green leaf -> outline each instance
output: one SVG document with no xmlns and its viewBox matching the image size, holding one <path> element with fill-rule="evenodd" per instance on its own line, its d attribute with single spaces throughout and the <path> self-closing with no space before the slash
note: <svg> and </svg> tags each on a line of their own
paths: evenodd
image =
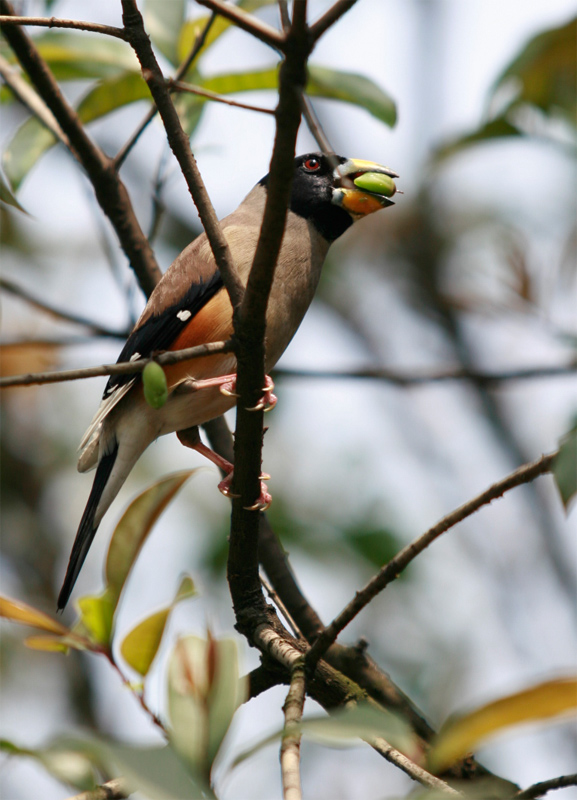
<svg viewBox="0 0 577 800">
<path fill-rule="evenodd" d="M 131 504 L 116 527 L 110 543 L 105 566 L 105 576 L 112 601 L 116 605 L 131 569 L 154 524 L 164 509 L 187 480 L 198 471 L 198 468 L 174 473 L 155 483 L 138 496 Z"/>
<path fill-rule="evenodd" d="M 392 128 L 396 123 L 397 117 L 395 104 L 391 97 L 372 81 L 365 76 L 331 69 L 314 65 L 309 65 L 309 78 L 306 90 L 309 95 L 330 99 L 339 100 L 362 107 L 375 117 Z"/>
<path fill-rule="evenodd" d="M 396 107 L 390 96 L 369 79 L 363 76 L 309 64 L 309 77 L 306 90 L 309 95 L 323 98 L 343 101 L 362 107 L 378 119 L 393 127 L 396 121 Z M 230 73 L 199 79 L 199 86 L 222 95 L 247 91 L 264 90 L 274 90 L 278 88 L 278 68 L 276 66 L 267 69 L 240 73 Z"/>
<path fill-rule="evenodd" d="M 577 680 L 572 677 L 542 683 L 521 692 L 510 695 L 481 707 L 470 713 L 452 719 L 445 723 L 435 740 L 428 756 L 429 768 L 435 772 L 440 772 L 476 748 L 486 740 L 504 729 L 522 723 L 546 720 L 577 710 Z"/>
<path fill-rule="evenodd" d="M 90 78 L 106 78 L 128 70 L 135 72 L 139 71 L 138 60 L 129 44 L 119 39 L 90 33 L 68 33 L 52 31 L 33 39 L 41 56 L 47 63 L 57 80 L 74 80 Z"/>
<path fill-rule="evenodd" d="M 0 172 L 0 200 L 5 203 L 25 213 L 27 213 L 18 201 L 4 177 Z"/>
<path fill-rule="evenodd" d="M 37 749 L 22 748 L 3 738 L 0 742 L 0 750 L 14 756 L 21 756 L 33 758 L 38 761 L 58 780 L 69 784 L 82 791 L 88 791 L 96 788 L 96 772 L 90 759 L 85 754 L 79 753 L 72 749 L 55 744 L 45 748 Z"/>
<path fill-rule="evenodd" d="M 176 604 L 195 595 L 196 591 L 193 581 L 189 576 L 184 576 L 173 601 L 170 606 L 155 613 L 148 617 L 140 623 L 126 636 L 121 645 L 121 652 L 126 662 L 143 677 L 148 673 L 159 648 L 170 613 Z"/>
<path fill-rule="evenodd" d="M 144 20 L 145 28 L 151 39 L 161 52 L 172 64 L 176 65 L 178 59 L 177 48 L 180 31 L 184 23 L 186 7 L 186 0 L 146 0 L 144 8 Z"/>
<path fill-rule="evenodd" d="M 179 116 L 183 128 L 190 138 L 200 122 L 205 106 L 206 100 L 200 97 L 185 93 L 173 94 L 174 105 Z"/>
<path fill-rule="evenodd" d="M 116 603 L 114 597 L 108 590 L 97 596 L 85 596 L 78 599 L 77 603 L 80 613 L 80 619 L 79 626 L 81 630 L 85 631 L 91 640 L 100 645 L 108 646 L 111 642 L 115 609 Z"/>
<path fill-rule="evenodd" d="M 577 71 L 575 67 L 577 60 L 577 38 L 576 34 L 577 18 L 573 18 L 563 25 L 543 32 L 532 38 L 498 78 L 492 90 L 493 96 L 511 83 L 519 88 L 513 104 L 525 103 L 538 107 L 547 114 L 561 113 L 574 127 L 577 123 Z"/>
<path fill-rule="evenodd" d="M 3 169 L 12 187 L 17 191 L 25 177 L 41 156 L 57 142 L 56 138 L 36 117 L 30 117 L 18 129 L 4 151 L 2 158 Z"/>
<path fill-rule="evenodd" d="M 178 43 L 178 61 L 183 62 L 187 57 L 191 51 L 195 41 L 204 29 L 210 17 L 206 16 L 188 22 L 182 27 Z M 234 24 L 221 16 L 217 16 L 212 25 L 205 42 L 199 53 L 199 57 L 227 30 Z M 277 0 L 240 0 L 235 4 L 240 8 L 249 13 L 253 13 L 260 8 L 276 3 Z"/>
<path fill-rule="evenodd" d="M 214 640 L 210 634 L 206 641 L 198 636 L 189 635 L 178 640 L 170 658 L 168 676 L 169 710 L 172 726 L 171 741 L 176 750 L 195 774 L 209 776 L 212 765 L 238 706 L 246 699 L 246 683 L 239 678 L 238 657 L 236 642 L 231 639 Z"/>
<path fill-rule="evenodd" d="M 343 531 L 343 538 L 352 549 L 368 561 L 374 567 L 380 567 L 389 561 L 400 549 L 400 541 L 391 531 L 384 529 L 377 529 L 355 526 Z M 405 575 L 405 571 L 400 574 Z"/>
<path fill-rule="evenodd" d="M 574 428 L 561 440 L 559 452 L 553 462 L 552 469 L 553 475 L 563 503 L 567 512 L 569 505 L 577 493 L 577 428 Z"/>
<path fill-rule="evenodd" d="M 100 81 L 83 98 L 78 105 L 77 112 L 81 121 L 85 123 L 89 123 L 109 113 L 134 102 L 142 100 L 151 100 L 149 88 L 139 72 L 130 71 L 118 74 Z"/>
<path fill-rule="evenodd" d="M 473 145 L 497 139 L 524 136 L 523 132 L 518 127 L 503 116 L 499 116 L 487 122 L 476 130 L 461 137 L 455 139 L 440 147 L 436 152 L 434 157 L 435 163 L 439 163 L 444 160 Z"/>
</svg>

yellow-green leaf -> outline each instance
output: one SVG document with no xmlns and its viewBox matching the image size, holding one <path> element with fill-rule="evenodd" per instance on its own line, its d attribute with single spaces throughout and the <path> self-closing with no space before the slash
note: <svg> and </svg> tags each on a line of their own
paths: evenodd
<svg viewBox="0 0 577 800">
<path fill-rule="evenodd" d="M 0 173 L 0 200 L 4 203 L 13 207 L 24 213 L 27 213 L 18 201 L 3 175 Z"/>
<path fill-rule="evenodd" d="M 570 503 L 577 493 L 577 428 L 574 428 L 561 440 L 558 454 L 554 460 L 552 466 L 552 470 L 561 499 L 567 511 Z"/>
<path fill-rule="evenodd" d="M 112 635 L 114 611 L 116 605 L 115 600 L 109 592 L 105 591 L 101 596 L 85 596 L 78 599 L 77 604 L 81 615 L 80 622 L 81 628 L 85 630 L 91 640 L 100 645 L 109 645 L 111 640 Z"/>
<path fill-rule="evenodd" d="M 174 473 L 157 482 L 143 492 L 132 502 L 116 527 L 110 543 L 105 566 L 105 576 L 113 604 L 117 603 L 129 573 L 152 527 L 164 509 L 181 487 L 198 469 L 193 469 Z"/>
<path fill-rule="evenodd" d="M 148 672 L 159 648 L 170 611 L 170 608 L 166 608 L 151 615 L 140 623 L 126 636 L 121 645 L 121 653 L 127 664 L 144 677 Z"/>
<path fill-rule="evenodd" d="M 28 637 L 24 640 L 24 644 L 31 649 L 52 652 L 58 652 L 67 653 L 69 649 L 69 645 L 65 643 L 65 637 L 47 636 L 34 636 Z"/>
<path fill-rule="evenodd" d="M 24 603 L 0 596 L 0 616 L 19 623 L 57 634 L 64 635 L 70 634 L 69 629 L 46 614 Z"/>
<path fill-rule="evenodd" d="M 144 19 L 145 27 L 153 43 L 170 62 L 175 65 L 177 60 L 177 46 L 180 31 L 184 22 L 186 6 L 186 0 L 147 0 L 144 6 Z"/>
<path fill-rule="evenodd" d="M 577 710 L 577 678 L 565 678 L 542 683 L 518 693 L 510 695 L 488 704 L 468 714 L 449 720 L 440 731 L 430 751 L 428 759 L 430 769 L 434 772 L 440 772 L 457 760 L 473 750 L 488 738 L 506 728 L 523 723 L 550 719 Z"/>
</svg>

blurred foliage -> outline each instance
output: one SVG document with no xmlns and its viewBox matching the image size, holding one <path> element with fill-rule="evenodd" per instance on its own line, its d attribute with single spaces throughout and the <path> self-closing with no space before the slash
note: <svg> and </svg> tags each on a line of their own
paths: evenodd
<svg viewBox="0 0 577 800">
<path fill-rule="evenodd" d="M 475 131 L 446 144 L 439 149 L 436 157 L 438 162 L 481 142 L 511 137 L 536 135 L 567 148 L 570 141 L 570 152 L 574 156 L 577 150 L 577 17 L 563 25 L 543 32 L 532 38 L 504 70 L 495 83 L 489 96 L 489 107 L 494 110 L 489 119 Z M 550 124 L 558 121 L 563 122 L 566 136 L 559 137 L 557 129 Z M 501 98 L 506 98 L 504 108 Z"/>
</svg>

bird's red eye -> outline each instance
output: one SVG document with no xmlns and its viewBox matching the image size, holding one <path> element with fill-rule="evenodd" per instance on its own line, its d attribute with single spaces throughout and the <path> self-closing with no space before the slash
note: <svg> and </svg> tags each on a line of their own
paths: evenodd
<svg viewBox="0 0 577 800">
<path fill-rule="evenodd" d="M 315 158 L 308 158 L 303 165 L 304 169 L 309 172 L 315 172 L 319 170 L 321 165 L 319 159 Z"/>
</svg>

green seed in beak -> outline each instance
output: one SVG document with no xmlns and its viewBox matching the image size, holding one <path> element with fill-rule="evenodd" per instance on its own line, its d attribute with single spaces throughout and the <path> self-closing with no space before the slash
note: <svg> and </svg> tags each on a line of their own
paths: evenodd
<svg viewBox="0 0 577 800">
<path fill-rule="evenodd" d="M 166 402 L 168 398 L 168 391 L 166 377 L 163 369 L 157 362 L 149 362 L 145 367 L 142 374 L 144 396 L 146 401 L 152 408 L 157 409 L 161 408 Z"/>
<path fill-rule="evenodd" d="M 396 186 L 392 178 L 387 175 L 380 173 L 368 172 L 362 174 L 354 179 L 355 186 L 366 191 L 388 197 L 392 197 L 397 191 Z"/>
</svg>

